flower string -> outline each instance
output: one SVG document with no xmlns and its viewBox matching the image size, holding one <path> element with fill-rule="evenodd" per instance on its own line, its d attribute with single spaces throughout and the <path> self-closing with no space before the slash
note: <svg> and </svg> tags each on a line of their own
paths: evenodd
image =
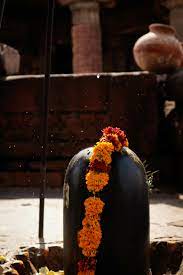
<svg viewBox="0 0 183 275">
<path fill-rule="evenodd" d="M 109 173 L 111 168 L 112 156 L 112 152 L 121 152 L 123 147 L 128 147 L 128 141 L 124 132 L 118 128 L 108 127 L 102 130 L 103 135 L 93 148 L 92 154 L 90 158 L 89 168 L 86 174 L 85 178 L 86 182 L 86 186 L 88 190 L 91 194 L 84 202 L 85 210 L 85 216 L 82 222 L 82 229 L 78 233 L 78 245 L 82 251 L 82 259 L 78 263 L 78 275 L 93 275 L 95 274 L 97 259 L 96 259 L 98 250 L 101 243 L 102 237 L 102 231 L 100 223 L 101 217 L 105 204 L 99 197 L 99 192 L 101 192 L 109 182 Z"/>
</svg>

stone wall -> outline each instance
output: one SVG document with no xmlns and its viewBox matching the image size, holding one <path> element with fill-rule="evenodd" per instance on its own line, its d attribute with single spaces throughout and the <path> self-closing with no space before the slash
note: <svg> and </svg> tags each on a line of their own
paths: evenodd
<svg viewBox="0 0 183 275">
<path fill-rule="evenodd" d="M 52 75 L 51 80 L 51 89 L 49 97 L 49 110 L 48 123 L 49 127 L 48 142 L 48 181 L 50 186 L 58 187 L 62 186 L 65 170 L 68 163 L 72 156 L 85 147 L 92 146 L 101 135 L 100 130 L 109 125 L 122 128 L 127 132 L 131 148 L 137 152 L 144 159 L 151 163 L 152 157 L 157 149 L 158 114 L 157 93 L 157 84 L 155 75 L 142 72 L 135 73 L 114 73 L 83 75 Z M 40 143 L 41 129 L 41 112 L 43 81 L 43 76 L 32 76 L 23 76 L 9 77 L 0 80 L 0 186 L 39 186 L 40 180 L 40 157 L 41 147 Z"/>
</svg>

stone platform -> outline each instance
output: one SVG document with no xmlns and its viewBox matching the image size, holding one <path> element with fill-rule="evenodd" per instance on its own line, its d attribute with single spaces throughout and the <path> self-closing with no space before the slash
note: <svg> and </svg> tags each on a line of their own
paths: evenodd
<svg viewBox="0 0 183 275">
<path fill-rule="evenodd" d="M 47 191 L 45 203 L 45 240 L 38 240 L 38 226 L 39 204 L 39 189 L 8 188 L 10 189 L 0 189 L 0 218 L 1 222 L 0 233 L 0 254 L 12 255 L 20 247 L 29 247 L 34 246 L 40 248 L 45 248 L 55 246 L 63 246 L 63 230 L 62 215 L 63 205 L 62 192 L 58 189 L 51 189 Z M 158 273 L 161 269 L 163 273 L 166 266 L 169 266 L 176 269 L 180 265 L 183 248 L 183 195 L 177 194 L 170 195 L 159 193 L 150 195 L 150 227 L 151 249 L 151 261 L 155 272 L 152 274 L 164 274 L 162 273 Z"/>
</svg>

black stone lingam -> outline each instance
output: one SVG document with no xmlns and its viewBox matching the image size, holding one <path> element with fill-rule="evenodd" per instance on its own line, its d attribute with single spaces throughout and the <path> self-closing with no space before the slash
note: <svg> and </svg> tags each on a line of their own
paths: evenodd
<svg viewBox="0 0 183 275">
<path fill-rule="evenodd" d="M 149 274 L 149 213 L 148 190 L 146 182 L 146 175 L 144 167 L 142 163 L 136 155 L 129 149 L 124 147 L 122 153 L 113 153 L 112 158 L 112 167 L 110 173 L 110 180 L 108 184 L 101 193 L 101 199 L 106 203 L 101 218 L 102 232 L 103 236 L 97 257 L 96 275 L 103 275 L 109 274 L 114 275 L 145 275 Z M 81 151 L 73 157 L 67 169 L 64 186 L 64 269 L 65 275 L 77 275 L 77 264 L 81 251 L 77 243 L 77 233 L 81 228 L 82 220 L 84 216 L 84 200 L 90 195 L 86 188 L 85 177 L 92 151 L 92 147 Z"/>
</svg>

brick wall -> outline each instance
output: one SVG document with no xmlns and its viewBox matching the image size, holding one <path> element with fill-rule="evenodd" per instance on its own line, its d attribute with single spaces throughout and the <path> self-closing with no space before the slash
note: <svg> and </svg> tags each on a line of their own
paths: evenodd
<svg viewBox="0 0 183 275">
<path fill-rule="evenodd" d="M 139 72 L 137 73 L 121 73 L 115 74 L 109 73 L 97 75 L 98 74 L 84 75 L 52 75 L 51 80 L 51 89 L 49 97 L 49 108 L 48 175 L 48 181 L 50 186 L 58 187 L 62 185 L 66 166 L 73 155 L 83 148 L 93 145 L 100 136 L 100 130 L 109 125 L 125 129 L 129 138 L 131 148 L 137 152 L 144 159 L 150 159 L 156 150 L 157 142 L 157 127 L 158 125 L 156 88 L 156 75 Z M 40 162 L 41 109 L 43 81 L 43 76 L 18 76 L 14 77 L 9 77 L 0 81 L 0 186 L 39 186 L 40 182 L 40 174 L 39 170 Z"/>
</svg>

